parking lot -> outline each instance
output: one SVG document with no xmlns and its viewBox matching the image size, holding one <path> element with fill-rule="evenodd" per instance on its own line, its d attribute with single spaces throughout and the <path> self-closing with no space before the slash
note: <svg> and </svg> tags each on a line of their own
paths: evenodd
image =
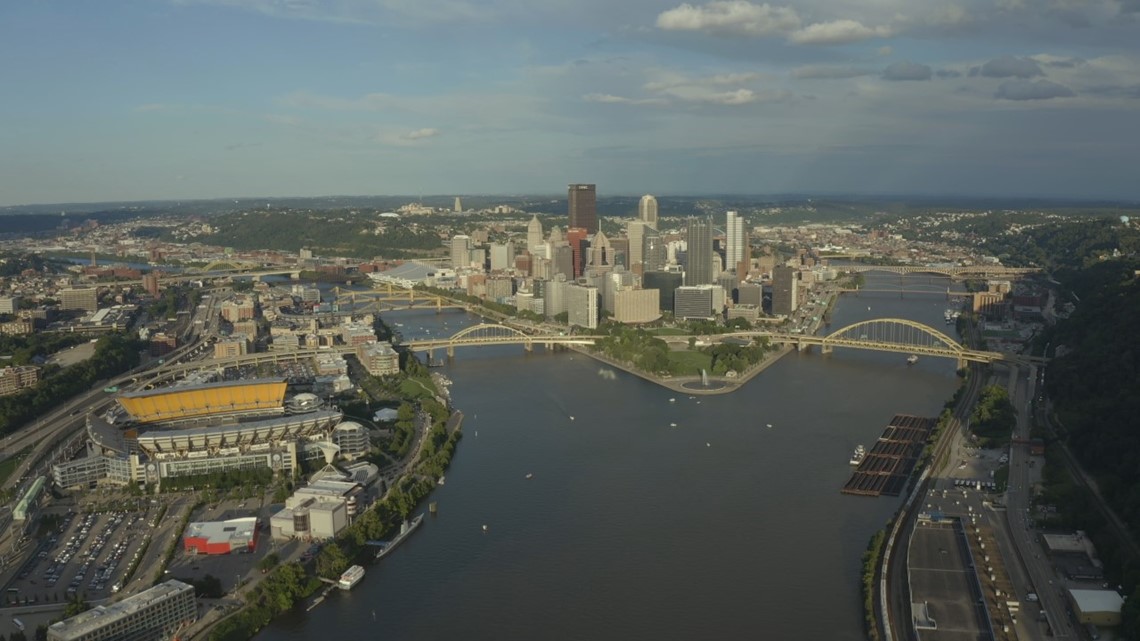
<svg viewBox="0 0 1140 641">
<path fill-rule="evenodd" d="M 139 535 L 154 527 L 158 512 L 156 508 L 133 512 L 111 511 L 83 514 L 68 511 L 45 516 L 41 537 L 30 541 L 36 547 L 11 583 L 6 588 L 6 602 L 11 603 L 55 603 L 76 597 L 92 600 L 103 599 L 119 591 L 124 575 L 141 549 L 144 537 Z"/>
</svg>

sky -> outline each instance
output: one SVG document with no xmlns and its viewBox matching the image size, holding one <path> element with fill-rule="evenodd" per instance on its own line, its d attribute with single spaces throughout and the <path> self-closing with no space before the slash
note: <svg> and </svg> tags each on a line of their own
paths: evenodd
<svg viewBox="0 0 1140 641">
<path fill-rule="evenodd" d="M 599 196 L 816 193 L 1140 199 L 1140 0 L 710 0 L 187 0 L 11 0 L 0 5 L 0 205 L 154 199 L 391 194 L 557 194 L 570 182 L 596 182 Z"/>
</svg>

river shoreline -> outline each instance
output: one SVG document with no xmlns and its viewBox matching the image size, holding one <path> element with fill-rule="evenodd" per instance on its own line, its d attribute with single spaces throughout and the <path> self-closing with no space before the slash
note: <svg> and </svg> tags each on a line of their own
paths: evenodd
<svg viewBox="0 0 1140 641">
<path fill-rule="evenodd" d="M 734 392 L 795 348 L 785 345 L 765 354 L 762 360 L 735 378 L 719 376 L 708 376 L 706 381 L 715 386 L 703 387 L 702 377 L 697 375 L 672 377 L 662 377 L 639 369 L 582 346 L 568 346 L 572 350 L 605 364 L 621 370 L 676 392 L 692 395 L 719 395 Z"/>
</svg>

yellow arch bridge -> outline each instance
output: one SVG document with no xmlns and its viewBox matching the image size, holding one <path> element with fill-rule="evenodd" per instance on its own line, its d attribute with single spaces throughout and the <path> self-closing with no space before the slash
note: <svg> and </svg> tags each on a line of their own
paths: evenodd
<svg viewBox="0 0 1140 641">
<path fill-rule="evenodd" d="M 545 333 L 531 334 L 507 325 L 483 323 L 464 329 L 449 337 L 436 339 L 423 339 L 404 342 L 402 345 L 414 351 L 426 351 L 430 353 L 437 349 L 445 349 L 448 356 L 454 356 L 455 347 L 522 344 L 527 351 L 531 351 L 536 343 L 550 348 L 556 345 L 593 345 L 597 337 L 591 336 L 568 336 Z"/>
<path fill-rule="evenodd" d="M 801 350 L 817 345 L 823 353 L 828 353 L 837 347 L 901 353 L 955 359 L 960 369 L 968 362 L 989 363 L 1004 362 L 1016 364 L 1042 364 L 1046 360 L 1038 357 L 970 349 L 943 333 L 924 324 L 904 319 L 884 318 L 859 322 L 840 329 L 826 336 L 821 336 L 763 331 L 735 333 L 730 336 L 768 337 L 772 342 L 793 345 Z"/>
</svg>

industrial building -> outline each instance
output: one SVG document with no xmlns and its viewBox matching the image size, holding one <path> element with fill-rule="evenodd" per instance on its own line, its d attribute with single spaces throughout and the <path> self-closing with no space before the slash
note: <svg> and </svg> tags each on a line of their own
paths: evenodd
<svg viewBox="0 0 1140 641">
<path fill-rule="evenodd" d="M 255 551 L 257 543 L 258 523 L 254 516 L 223 521 L 209 522 L 196 522 L 188 524 L 183 538 L 185 552 L 189 554 L 210 554 L 251 553 Z"/>
<path fill-rule="evenodd" d="M 47 634 L 48 641 L 95 641 L 127 639 L 166 639 L 174 637 L 179 630 L 193 623 L 197 618 L 197 606 L 192 586 L 177 580 L 168 580 L 140 593 L 108 606 L 100 605 L 82 613 L 49 626 Z"/>
<path fill-rule="evenodd" d="M 1068 589 L 1068 595 L 1078 622 L 1085 624 L 1090 624 L 1100 627 L 1114 627 L 1120 625 L 1122 607 L 1124 601 L 1120 594 L 1113 590 L 1102 590 Z"/>
</svg>

